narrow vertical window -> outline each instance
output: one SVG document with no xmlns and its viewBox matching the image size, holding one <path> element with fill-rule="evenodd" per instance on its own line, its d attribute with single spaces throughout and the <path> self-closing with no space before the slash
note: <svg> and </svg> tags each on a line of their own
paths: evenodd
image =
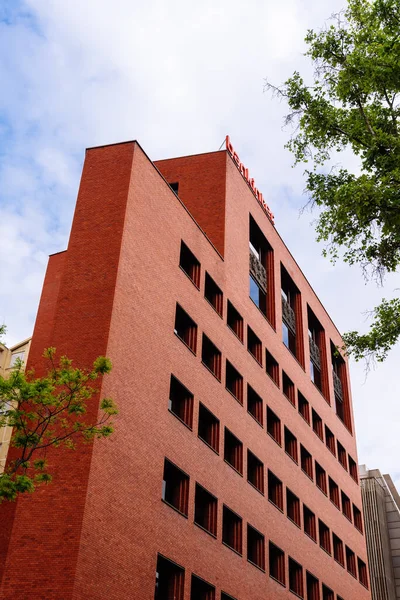
<svg viewBox="0 0 400 600">
<path fill-rule="evenodd" d="M 332 503 L 340 510 L 340 501 L 339 488 L 335 481 L 330 477 L 328 477 L 329 489 L 329 497 Z"/>
<path fill-rule="evenodd" d="M 297 439 L 285 425 L 284 431 L 285 447 L 285 452 L 298 464 L 298 452 Z"/>
<path fill-rule="evenodd" d="M 349 497 L 342 491 L 341 491 L 342 511 L 342 512 L 347 519 L 351 522 L 352 522 L 352 518 L 351 503 Z"/>
<path fill-rule="evenodd" d="M 292 381 L 283 370 L 282 373 L 282 389 L 284 394 L 292 405 L 295 407 L 296 406 L 295 395 L 295 387 Z"/>
<path fill-rule="evenodd" d="M 223 543 L 240 554 L 242 554 L 242 518 L 235 513 L 226 506 L 224 504 L 223 509 L 223 530 L 222 539 Z"/>
<path fill-rule="evenodd" d="M 319 489 L 326 495 L 327 495 L 327 485 L 326 472 L 316 460 L 315 463 L 315 468 L 316 484 Z"/>
<path fill-rule="evenodd" d="M 169 600 L 170 598 L 174 598 L 174 600 L 184 600 L 184 578 L 185 572 L 183 568 L 159 554 L 157 558 L 155 591 L 154 600 Z"/>
<path fill-rule="evenodd" d="M 312 424 L 314 433 L 323 441 L 323 423 L 321 418 L 318 414 L 313 408 L 312 410 Z"/>
<path fill-rule="evenodd" d="M 193 424 L 193 394 L 171 374 L 169 400 L 168 407 L 171 413 L 172 413 L 191 429 Z"/>
<path fill-rule="evenodd" d="M 235 436 L 225 427 L 224 442 L 224 460 L 240 474 L 243 475 L 243 445 L 241 441 Z"/>
<path fill-rule="evenodd" d="M 202 362 L 220 382 L 221 379 L 221 353 L 219 350 L 203 332 L 202 347 Z"/>
<path fill-rule="evenodd" d="M 301 598 L 304 598 L 303 575 L 303 569 L 301 565 L 295 561 L 289 556 L 289 589 L 294 593 Z"/>
<path fill-rule="evenodd" d="M 193 574 L 192 573 L 191 586 L 191 591 L 190 600 L 216 600 L 215 591 L 215 587 L 209 583 Z"/>
<path fill-rule="evenodd" d="M 283 486 L 282 481 L 275 476 L 272 471 L 268 470 L 268 498 L 271 503 L 274 504 L 277 508 L 283 512 Z"/>
<path fill-rule="evenodd" d="M 343 567 L 345 566 L 344 559 L 344 549 L 342 540 L 335 534 L 333 533 L 332 538 L 333 536 L 333 543 L 334 559 Z"/>
<path fill-rule="evenodd" d="M 350 432 L 352 432 L 350 401 L 348 389 L 346 365 L 337 347 L 331 342 L 330 343 L 333 382 L 336 413 L 339 418 Z"/>
<path fill-rule="evenodd" d="M 338 458 L 339 462 L 346 471 L 347 471 L 347 454 L 345 448 L 341 445 L 339 441 L 337 443 L 338 454 Z"/>
<path fill-rule="evenodd" d="M 319 519 L 318 521 L 319 529 L 319 539 L 320 547 L 324 549 L 328 554 L 331 554 L 331 548 L 330 531 L 328 527 Z"/>
<path fill-rule="evenodd" d="M 271 542 L 269 542 L 269 571 L 270 577 L 274 579 L 283 585 L 285 585 L 285 557 L 284 553 L 281 549 Z"/>
<path fill-rule="evenodd" d="M 365 562 L 363 562 L 359 557 L 358 560 L 358 567 L 359 579 L 360 583 L 368 589 L 368 580 L 367 567 Z"/>
<path fill-rule="evenodd" d="M 227 306 L 227 324 L 228 326 L 238 338 L 243 343 L 243 318 L 230 301 L 228 299 Z"/>
<path fill-rule="evenodd" d="M 298 391 L 298 411 L 299 413 L 307 423 L 309 426 L 310 424 L 310 407 L 309 403 L 303 395 Z"/>
<path fill-rule="evenodd" d="M 227 359 L 226 364 L 226 389 L 238 400 L 240 404 L 243 404 L 243 377 L 231 363 Z"/>
<path fill-rule="evenodd" d="M 314 513 L 305 505 L 303 503 L 303 515 L 304 531 L 314 542 L 318 542 L 317 541 L 316 518 Z"/>
<path fill-rule="evenodd" d="M 259 425 L 263 426 L 263 403 L 262 399 L 248 383 L 247 388 L 247 410 L 253 417 L 257 421 Z"/>
<path fill-rule="evenodd" d="M 322 600 L 334 600 L 334 592 L 324 584 L 322 586 Z"/>
<path fill-rule="evenodd" d="M 320 592 L 319 583 L 318 579 L 314 577 L 311 573 L 307 572 L 306 575 L 307 598 L 307 600 L 320 600 Z"/>
<path fill-rule="evenodd" d="M 199 406 L 198 437 L 214 450 L 217 453 L 219 453 L 219 437 L 220 425 L 219 421 L 204 405 L 200 403 Z"/>
<path fill-rule="evenodd" d="M 266 348 L 266 371 L 267 373 L 278 387 L 279 387 L 279 365 L 278 363 L 269 351 Z"/>
<path fill-rule="evenodd" d="M 336 450 L 335 439 L 334 435 L 330 429 L 325 425 L 325 442 L 327 447 L 336 458 Z"/>
<path fill-rule="evenodd" d="M 349 455 L 348 454 L 348 459 L 349 469 L 350 475 L 357 484 L 358 482 L 358 470 L 357 465 L 353 458 Z"/>
<path fill-rule="evenodd" d="M 356 565 L 356 560 L 354 552 L 347 546 L 345 548 L 346 560 L 346 564 L 347 570 L 353 577 L 357 578 Z"/>
<path fill-rule="evenodd" d="M 354 526 L 361 532 L 359 533 L 363 533 L 362 515 L 360 510 L 353 504 L 353 512 Z"/>
<path fill-rule="evenodd" d="M 247 330 L 247 347 L 250 354 L 255 358 L 258 363 L 262 366 L 262 342 L 250 327 L 248 325 Z"/>
<path fill-rule="evenodd" d="M 224 592 L 221 592 L 221 600 L 237 600 L 228 594 Z"/>
<path fill-rule="evenodd" d="M 321 392 L 327 402 L 329 403 L 329 384 L 327 374 L 327 361 L 326 342 L 325 331 L 309 306 L 307 306 L 308 322 L 309 349 L 310 353 L 310 373 L 311 379 L 316 386 Z"/>
<path fill-rule="evenodd" d="M 206 271 L 205 280 L 205 286 L 204 295 L 206 299 L 211 305 L 217 313 L 218 315 L 222 317 L 223 311 L 223 293 L 222 291 L 215 282 L 210 275 Z"/>
<path fill-rule="evenodd" d="M 281 432 L 281 421 L 277 415 L 267 406 L 267 431 L 270 436 L 281 446 L 282 445 Z"/>
<path fill-rule="evenodd" d="M 247 450 L 247 478 L 248 482 L 254 486 L 260 493 L 264 494 L 264 466 L 261 460 L 256 457 L 250 450 Z"/>
<path fill-rule="evenodd" d="M 312 480 L 313 480 L 313 462 L 312 457 L 311 455 L 303 445 L 300 445 L 301 467 L 301 468 L 306 475 Z"/>
<path fill-rule="evenodd" d="M 174 332 L 194 354 L 196 354 L 197 338 L 197 324 L 193 320 L 182 308 L 178 303 L 176 309 L 175 323 Z"/>
<path fill-rule="evenodd" d="M 294 494 L 286 487 L 286 495 L 287 513 L 287 517 L 296 525 L 300 528 L 301 526 L 300 505 L 300 501 L 298 497 Z"/>
<path fill-rule="evenodd" d="M 180 259 L 179 264 L 180 267 L 194 284 L 198 289 L 200 286 L 200 263 L 191 251 L 183 241 L 181 241 Z"/>
<path fill-rule="evenodd" d="M 249 562 L 250 562 L 265 572 L 265 544 L 264 535 L 248 524 L 247 527 L 247 558 Z"/>
<path fill-rule="evenodd" d="M 162 490 L 162 500 L 186 516 L 188 515 L 189 483 L 189 476 L 175 465 L 166 459 L 165 458 Z"/>
<path fill-rule="evenodd" d="M 195 497 L 195 513 L 194 522 L 215 537 L 217 534 L 217 498 L 196 482 Z"/>
<path fill-rule="evenodd" d="M 250 288 L 250 297 L 259 309 L 267 318 L 273 327 L 275 327 L 275 310 L 274 287 L 274 263 L 273 250 L 253 218 L 250 215 L 249 248 L 249 266 Z"/>
<path fill-rule="evenodd" d="M 281 263 L 281 292 L 282 314 L 282 336 L 283 342 L 300 363 L 304 367 L 303 325 L 302 320 L 301 295 L 300 291 L 294 283 L 287 271 Z"/>
</svg>

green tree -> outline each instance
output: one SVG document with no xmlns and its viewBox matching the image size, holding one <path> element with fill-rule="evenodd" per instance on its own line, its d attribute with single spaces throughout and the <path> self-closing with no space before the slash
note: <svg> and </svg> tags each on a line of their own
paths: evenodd
<svg viewBox="0 0 400 600">
<path fill-rule="evenodd" d="M 46 451 L 51 447 L 63 447 L 67 449 L 74 449 L 78 443 L 110 436 L 113 431 L 112 417 L 117 414 L 117 409 L 112 399 L 104 398 L 100 404 L 100 414 L 94 419 L 88 416 L 88 406 L 90 401 L 97 402 L 95 382 L 111 371 L 111 361 L 104 357 L 97 357 L 91 369 L 80 369 L 72 366 L 72 361 L 66 357 L 62 357 L 56 362 L 54 348 L 48 348 L 43 355 L 49 364 L 47 376 L 35 378 L 33 371 L 24 373 L 23 364 L 19 359 L 7 380 L 0 376 L 0 427 L 7 426 L 14 427 L 10 445 L 16 449 L 13 453 L 14 458 L 8 464 L 4 472 L 0 474 L 0 500 L 15 500 L 19 493 L 34 491 L 36 485 L 50 482 L 52 478 L 46 458 Z"/>
<path fill-rule="evenodd" d="M 295 126 L 293 134 L 286 146 L 294 155 L 295 163 L 311 163 L 312 169 L 306 171 L 306 188 L 312 204 L 320 208 L 316 227 L 318 240 L 326 243 L 324 253 L 334 261 L 340 256 L 351 265 L 359 263 L 366 277 L 374 277 L 382 285 L 385 274 L 397 271 L 400 259 L 400 106 L 399 102 L 400 82 L 400 4 L 398 0 L 349 0 L 347 10 L 332 17 L 332 21 L 320 32 L 309 30 L 305 39 L 308 49 L 305 55 L 310 58 L 314 69 L 313 84 L 307 85 L 299 72 L 295 72 L 280 88 L 266 82 L 266 87 L 287 101 L 291 112 L 286 117 L 286 123 Z M 352 331 L 344 335 L 347 352 L 357 360 L 364 358 L 383 361 L 400 336 L 400 299 L 396 298 L 384 301 L 370 312 L 374 321 L 368 333 L 362 334 Z M 358 157 L 359 167 L 352 172 L 344 167 L 332 166 L 339 153 L 350 149 Z"/>
</svg>

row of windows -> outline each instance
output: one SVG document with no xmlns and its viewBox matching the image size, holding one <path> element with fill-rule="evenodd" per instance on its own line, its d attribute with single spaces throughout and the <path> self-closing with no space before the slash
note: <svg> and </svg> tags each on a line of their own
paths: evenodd
<svg viewBox="0 0 400 600">
<path fill-rule="evenodd" d="M 357 578 L 357 564 L 359 580 L 366 588 L 368 584 L 365 564 L 360 558 L 356 559 L 354 552 L 333 533 L 331 542 L 330 529 L 318 518 L 318 534 L 320 547 L 332 556 L 332 544 L 334 559 L 354 577 Z M 186 517 L 188 516 L 189 493 L 189 476 L 167 459 L 165 459 L 163 476 L 162 499 Z M 194 513 L 194 523 L 216 538 L 217 534 L 218 499 L 196 481 L 195 488 Z M 243 518 L 224 504 L 222 508 L 222 543 L 237 553 L 242 556 L 243 552 Z M 265 536 L 247 522 L 247 561 L 265 572 Z M 283 511 L 283 488 L 282 483 L 272 472 L 268 470 L 268 495 L 270 501 Z M 286 499 L 287 517 L 300 528 L 301 526 L 301 513 L 300 500 L 287 487 L 286 492 Z M 280 551 L 280 559 L 277 555 L 278 550 L 274 545 L 275 551 L 271 553 L 271 545 L 269 558 L 270 564 L 270 575 L 285 585 L 284 567 L 279 567 L 280 560 L 284 560 L 282 551 Z M 315 515 L 303 504 L 303 512 L 304 532 L 317 543 L 317 523 Z M 292 589 L 299 594 L 303 592 L 302 571 L 301 572 L 301 589 Z"/>
<path fill-rule="evenodd" d="M 181 306 L 177 303 L 174 332 L 189 348 L 195 355 L 197 351 L 197 325 Z M 339 461 L 345 470 L 349 470 L 351 477 L 358 483 L 357 465 L 339 441 L 335 442 L 335 436 L 325 424 L 325 441 L 328 448 Z M 210 370 L 217 379 L 221 382 L 222 360 L 222 354 L 215 344 L 203 332 L 202 343 L 202 351 L 201 355 L 203 364 Z M 310 426 L 312 417 L 313 432 L 324 442 L 324 426 L 322 420 L 303 395 L 297 389 L 297 398 L 298 412 Z M 226 359 L 226 389 L 243 405 L 244 389 L 243 377 L 231 362 Z M 248 325 L 247 330 L 247 343 L 248 351 L 262 367 L 263 354 L 261 341 Z M 250 390 L 250 412 L 263 427 L 263 411 L 261 398 L 248 386 Z M 296 389 L 293 383 L 282 369 L 282 392 L 295 408 L 296 406 Z M 279 365 L 266 348 L 266 371 L 279 388 Z M 228 300 L 228 311 L 235 310 Z M 236 328 L 235 334 L 240 329 Z M 243 331 L 243 321 L 241 329 Z"/>
</svg>

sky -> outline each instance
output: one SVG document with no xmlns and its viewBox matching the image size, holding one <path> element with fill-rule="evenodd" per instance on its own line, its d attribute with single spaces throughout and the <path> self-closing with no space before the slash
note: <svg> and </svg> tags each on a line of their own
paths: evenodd
<svg viewBox="0 0 400 600">
<path fill-rule="evenodd" d="M 334 267 L 321 254 L 323 246 L 315 242 L 314 213 L 300 211 L 306 202 L 303 166 L 292 168 L 292 155 L 283 147 L 291 132 L 282 126 L 287 106 L 264 91 L 265 78 L 279 86 L 296 70 L 310 77 L 311 67 L 305 53 L 304 37 L 309 28 L 320 29 L 331 14 L 342 9 L 346 0 L 203 0 L 195 3 L 182 0 L 67 0 L 1 0 L 0 5 L 0 227 L 0 323 L 7 323 L 6 344 L 11 345 L 29 336 L 32 332 L 49 254 L 66 248 L 86 148 L 136 138 L 152 160 L 218 150 L 227 133 L 273 212 L 277 228 L 340 331 L 368 328 L 366 313 L 384 297 L 395 297 L 400 284 L 400 276 L 387 277 L 384 289 L 364 280 L 359 268 L 338 263 Z M 400 453 L 398 385 L 399 346 L 384 363 L 365 376 L 364 364 L 351 364 L 352 388 L 358 445 L 359 462 L 390 474 L 400 490 Z"/>
</svg>

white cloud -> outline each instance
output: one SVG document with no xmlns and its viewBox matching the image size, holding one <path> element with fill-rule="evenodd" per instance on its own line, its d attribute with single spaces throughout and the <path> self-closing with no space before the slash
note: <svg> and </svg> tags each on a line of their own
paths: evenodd
<svg viewBox="0 0 400 600">
<path fill-rule="evenodd" d="M 309 62 L 302 56 L 304 35 L 309 27 L 319 28 L 331 13 L 342 8 L 343 0 L 289 0 L 273 1 L 205 0 L 198 4 L 180 0 L 143 2 L 128 0 L 95 0 L 59 2 L 48 0 L 26 0 L 25 7 L 32 17 L 18 17 L 11 26 L 0 22 L 0 78 L 3 92 L 0 97 L 0 135 L 3 140 L 0 167 L 0 236 L 3 253 L 0 293 L 0 318 L 8 323 L 10 344 L 31 333 L 48 254 L 66 248 L 85 147 L 136 138 L 153 159 L 218 149 L 227 132 L 276 214 L 277 228 L 340 329 L 366 327 L 361 312 L 377 303 L 383 293 L 372 284 L 365 286 L 359 271 L 339 264 L 334 268 L 320 256 L 309 213 L 299 218 L 303 187 L 302 168 L 291 169 L 291 156 L 282 148 L 289 134 L 281 129 L 285 106 L 262 92 L 265 76 L 279 85 L 296 69 L 309 72 Z M 353 390 L 361 461 L 395 474 L 399 452 L 397 425 L 400 410 L 395 396 L 397 367 L 400 351 L 396 350 L 385 365 L 370 375 L 365 385 L 362 365 L 353 367 Z M 399 286 L 397 277 L 389 280 L 388 291 Z"/>
</svg>

